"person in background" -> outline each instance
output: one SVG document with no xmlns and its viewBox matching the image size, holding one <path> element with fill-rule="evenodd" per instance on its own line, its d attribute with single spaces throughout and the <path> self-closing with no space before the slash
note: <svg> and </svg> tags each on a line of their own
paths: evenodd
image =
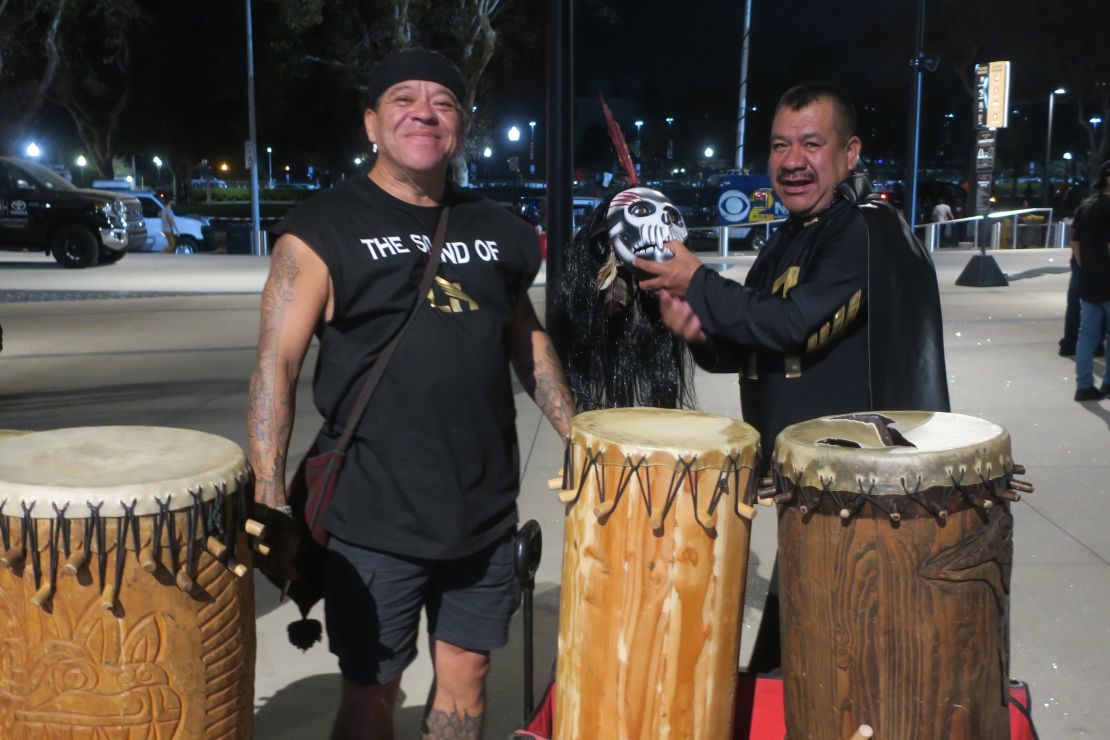
<svg viewBox="0 0 1110 740">
<path fill-rule="evenodd" d="M 177 225 L 174 212 L 171 207 L 175 204 L 175 199 L 173 195 L 168 195 L 160 214 L 161 224 L 161 229 L 167 240 L 167 245 L 162 250 L 163 253 L 173 253 L 176 247 Z"/>
<path fill-rule="evenodd" d="M 954 215 L 951 207 L 947 204 L 945 199 L 941 197 L 933 208 L 932 215 L 932 221 L 939 223 L 950 221 L 954 219 Z M 946 246 L 950 241 L 950 226 L 946 225 L 941 227 L 940 246 Z"/>
<path fill-rule="evenodd" d="M 1074 238 L 1071 245 L 1079 270 L 1078 293 L 1080 308 L 1080 323 L 1076 348 L 1076 389 L 1074 401 L 1081 402 L 1102 400 L 1110 391 L 1110 373 L 1104 373 L 1102 389 L 1094 386 L 1093 371 L 1093 359 L 1096 347 L 1107 341 L 1107 328 L 1110 323 L 1110 161 L 1102 163 L 1091 195 L 1083 201 L 1077 210 L 1073 227 Z"/>
</svg>

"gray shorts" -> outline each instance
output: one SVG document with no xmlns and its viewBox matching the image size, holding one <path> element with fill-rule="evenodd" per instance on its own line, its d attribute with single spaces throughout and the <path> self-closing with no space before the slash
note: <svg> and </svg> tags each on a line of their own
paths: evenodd
<svg viewBox="0 0 1110 740">
<path fill-rule="evenodd" d="M 510 620 L 520 601 L 520 588 L 513 569 L 512 532 L 470 556 L 449 560 L 429 560 L 376 551 L 331 538 L 323 574 L 326 624 L 331 652 L 338 656 L 341 673 L 347 681 L 360 685 L 379 685 L 396 679 L 416 657 L 420 610 L 427 609 L 429 634 L 436 639 L 473 651 L 487 651 L 506 645 Z"/>
</svg>

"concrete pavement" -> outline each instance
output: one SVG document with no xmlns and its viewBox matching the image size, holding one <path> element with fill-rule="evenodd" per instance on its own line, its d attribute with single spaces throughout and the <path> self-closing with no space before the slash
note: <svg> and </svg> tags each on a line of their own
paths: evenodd
<svg viewBox="0 0 1110 740">
<path fill-rule="evenodd" d="M 1110 737 L 1110 705 L 1103 698 L 1110 656 L 1110 484 L 1110 403 L 1074 403 L 1074 362 L 1057 356 L 1068 270 L 1065 250 L 1002 250 L 994 254 L 1012 282 L 1008 288 L 958 288 L 953 283 L 971 253 L 946 250 L 936 256 L 945 314 L 945 337 L 953 410 L 998 422 L 1012 433 L 1015 460 L 1025 465 L 1038 490 L 1015 505 L 1015 554 L 1011 595 L 1011 674 L 1032 684 L 1036 725 L 1044 738 Z M 0 321 L 4 329 L 4 350 L 0 357 L 0 428 L 45 429 L 81 425 L 144 424 L 188 427 L 221 434 L 245 446 L 245 404 L 257 330 L 258 294 L 268 261 L 237 256 L 131 254 L 117 265 L 77 271 L 62 270 L 51 259 L 30 253 L 0 254 Z M 255 693 L 257 738 L 325 738 L 337 703 L 338 675 L 333 658 L 322 645 L 302 654 L 285 641 L 285 625 L 297 616 L 291 604 L 278 605 L 275 590 L 258 578 L 258 656 Z M 541 521 L 546 553 L 537 577 L 536 635 L 538 686 L 544 685 L 555 654 L 562 512 L 545 482 L 556 474 L 562 455 L 561 442 L 517 386 L 518 431 L 522 450 L 521 518 Z M 521 721 L 520 627 L 515 623 L 512 643 L 493 657 L 487 737 L 503 737 Z M 754 522 L 741 665 L 747 661 L 775 547 L 775 516 L 763 508 Z M 398 737 L 415 737 L 431 674 L 424 652 L 403 680 Z M 696 378 L 699 409 L 740 417 L 736 376 L 699 373 Z M 307 370 L 298 391 L 299 421 L 294 431 L 291 458 L 303 454 L 316 428 Z M 732 277 L 741 277 L 753 258 L 701 256 Z M 536 286 L 531 292 L 542 316 L 543 290 Z"/>
</svg>

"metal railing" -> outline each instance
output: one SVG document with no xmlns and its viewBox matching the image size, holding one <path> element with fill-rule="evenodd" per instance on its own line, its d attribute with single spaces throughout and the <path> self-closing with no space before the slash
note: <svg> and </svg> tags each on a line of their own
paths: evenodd
<svg viewBox="0 0 1110 740">
<path fill-rule="evenodd" d="M 725 225 L 716 227 L 718 238 L 718 246 L 720 257 L 729 257 L 729 230 L 733 228 L 748 229 L 757 229 L 762 227 L 764 231 L 764 243 L 769 239 L 772 232 L 771 226 L 783 223 L 788 219 L 775 219 L 777 220 L 764 221 L 752 223 Z"/>
<path fill-rule="evenodd" d="M 1019 240 L 1019 230 L 1024 229 L 1027 234 L 1033 229 L 1044 229 L 1043 242 L 1037 246 L 1052 247 L 1062 247 L 1067 245 L 1064 234 L 1067 224 L 1063 222 L 1053 223 L 1053 212 L 1051 208 L 1040 207 L 1002 211 L 939 222 L 920 223 L 914 228 L 923 230 L 923 241 L 931 252 L 938 248 L 942 231 L 960 224 L 973 223 L 973 246 L 980 249 L 980 225 L 990 224 L 989 240 L 990 248 L 1000 248 L 1002 244 L 1004 220 L 1010 220 L 1010 246 L 1015 249 L 1019 247 L 1019 241 L 1027 242 L 1027 239 Z M 1044 223 L 1022 223 L 1022 216 L 1038 213 L 1046 214 Z M 1038 237 L 1037 242 L 1042 242 L 1042 238 Z M 1031 246 L 1028 242 L 1023 246 Z M 1054 238 L 1054 224 L 1056 229 Z"/>
</svg>

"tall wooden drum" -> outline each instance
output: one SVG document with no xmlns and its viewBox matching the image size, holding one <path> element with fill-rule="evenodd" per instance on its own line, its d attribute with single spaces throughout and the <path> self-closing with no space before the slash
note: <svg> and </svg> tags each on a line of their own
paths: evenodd
<svg viewBox="0 0 1110 740">
<path fill-rule="evenodd" d="M 777 437 L 773 463 L 779 510 L 779 566 L 787 738 L 844 740 L 861 724 L 871 725 L 877 738 L 1000 740 L 1008 737 L 1008 612 L 1012 543 L 1012 519 L 1009 506 L 1028 485 L 1015 480 L 1008 432 L 991 422 L 963 415 L 919 412 L 885 412 L 822 418 L 788 427 Z"/>
<path fill-rule="evenodd" d="M 573 420 L 563 501 L 567 503 L 558 651 L 554 738 L 561 740 L 592 738 L 725 739 L 730 732 L 747 565 L 758 435 L 751 427 L 731 419 L 690 411 L 633 408 L 586 412 Z"/>
<path fill-rule="evenodd" d="M 248 467 L 240 447 L 221 437 L 188 430 L 148 427 L 88 427 L 6 436 L 0 447 L 0 738 L 252 738 L 255 645 L 253 583 L 249 576 L 250 544 L 241 532 L 252 496 Z"/>
</svg>

